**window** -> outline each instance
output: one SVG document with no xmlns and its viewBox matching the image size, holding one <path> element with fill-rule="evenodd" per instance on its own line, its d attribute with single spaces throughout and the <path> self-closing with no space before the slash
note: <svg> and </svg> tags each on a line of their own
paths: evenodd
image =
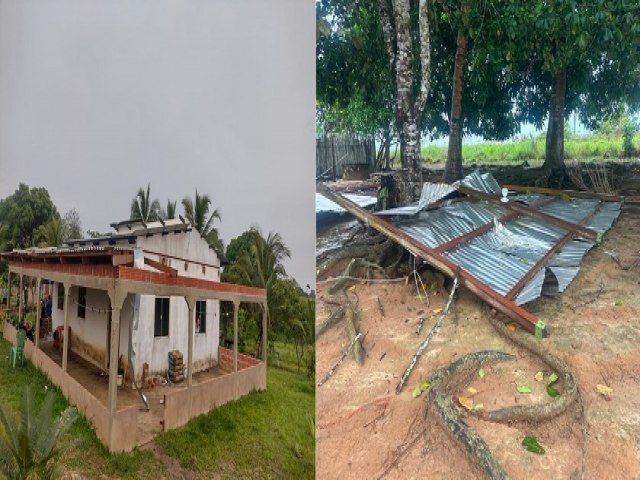
<svg viewBox="0 0 640 480">
<path fill-rule="evenodd" d="M 156 337 L 169 335 L 169 312 L 170 298 L 155 298 L 155 313 L 154 336 Z"/>
<path fill-rule="evenodd" d="M 62 283 L 58 283 L 57 296 L 57 307 L 60 311 L 64 309 L 64 301 L 65 293 L 64 284 Z"/>
<path fill-rule="evenodd" d="M 206 333 L 206 301 L 196 301 L 196 312 L 195 329 L 195 333 Z"/>
<path fill-rule="evenodd" d="M 86 294 L 87 290 L 86 287 L 78 287 L 78 305 L 77 314 L 78 318 L 85 318 L 86 310 Z"/>
</svg>

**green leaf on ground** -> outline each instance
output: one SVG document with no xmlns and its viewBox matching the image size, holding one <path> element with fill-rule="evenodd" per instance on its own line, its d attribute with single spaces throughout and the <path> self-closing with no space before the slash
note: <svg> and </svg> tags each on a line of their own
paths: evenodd
<svg viewBox="0 0 640 480">
<path fill-rule="evenodd" d="M 545 452 L 544 448 L 540 445 L 535 437 L 529 436 L 525 436 L 522 442 L 522 446 L 527 450 L 534 453 L 539 454 L 544 454 Z"/>
<path fill-rule="evenodd" d="M 430 386 L 430 382 L 426 381 L 424 381 L 420 383 L 420 389 L 423 391 L 429 388 Z"/>
<path fill-rule="evenodd" d="M 422 392 L 420 386 L 416 386 L 416 387 L 412 392 L 413 399 L 414 398 L 416 398 L 420 396 Z"/>
<path fill-rule="evenodd" d="M 549 396 L 554 398 L 560 395 L 558 391 L 551 385 L 547 385 L 547 386 L 546 390 Z"/>
<path fill-rule="evenodd" d="M 526 393 L 531 393 L 532 391 L 530 387 L 526 385 L 517 385 L 517 390 L 518 392 L 523 394 Z"/>
<path fill-rule="evenodd" d="M 478 372 L 478 374 L 481 379 L 485 376 L 485 373 L 484 369 L 481 368 Z"/>
<path fill-rule="evenodd" d="M 547 385 L 552 385 L 557 382 L 558 378 L 559 378 L 557 374 L 554 372 L 549 376 L 548 380 Z"/>
</svg>

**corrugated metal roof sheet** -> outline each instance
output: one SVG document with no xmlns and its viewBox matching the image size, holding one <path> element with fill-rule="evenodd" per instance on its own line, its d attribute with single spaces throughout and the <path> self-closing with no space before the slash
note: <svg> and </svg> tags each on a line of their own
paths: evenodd
<svg viewBox="0 0 640 480">
<path fill-rule="evenodd" d="M 508 208 L 481 201 L 466 201 L 453 203 L 433 210 L 423 211 L 414 217 L 392 217 L 392 222 L 404 232 L 430 248 L 435 248 L 471 232 L 487 223 L 494 223 L 491 229 L 443 252 L 446 257 L 500 294 L 506 296 L 547 254 L 566 234 L 568 230 L 528 215 L 520 215 L 503 224 L 497 220 L 508 212 Z M 529 280 L 515 297 L 516 304 L 524 304 L 544 294 L 553 294 L 564 291 L 578 272 L 581 259 L 595 244 L 576 235 L 559 248 Z M 621 204 L 617 202 L 604 202 L 600 205 L 601 200 L 578 198 L 555 198 L 538 209 L 544 213 L 577 225 L 590 215 L 596 207 L 600 208 L 586 226 L 601 234 L 609 229 L 620 213 Z M 498 194 L 502 189 L 490 174 L 480 174 L 476 171 L 461 181 L 463 185 L 485 193 Z M 543 194 L 530 193 L 509 196 L 510 203 L 516 201 L 535 208 L 535 204 L 551 198 Z"/>
<path fill-rule="evenodd" d="M 410 205 L 376 212 L 379 215 L 414 215 L 420 211 L 424 210 L 429 205 L 445 197 L 456 190 L 454 186 L 442 183 L 436 183 L 424 182 L 419 201 Z"/>
<path fill-rule="evenodd" d="M 347 210 L 343 208 L 319 193 L 316 193 L 316 214 L 321 213 L 343 213 Z M 345 197 L 359 206 L 365 208 L 375 205 L 378 202 L 376 197 L 362 195 L 348 194 L 344 194 Z"/>
</svg>

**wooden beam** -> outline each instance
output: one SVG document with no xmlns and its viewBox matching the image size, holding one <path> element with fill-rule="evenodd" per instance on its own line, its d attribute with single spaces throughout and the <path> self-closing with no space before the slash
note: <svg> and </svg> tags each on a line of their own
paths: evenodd
<svg viewBox="0 0 640 480">
<path fill-rule="evenodd" d="M 563 246 L 574 237 L 574 232 L 569 231 L 526 273 L 506 295 L 507 299 L 514 299 L 524 286 L 540 269 L 544 267 L 550 258 Z M 591 211 L 590 213 L 581 220 L 580 225 L 584 225 L 590 221 L 600 209 L 604 202 L 600 201 Z"/>
<path fill-rule="evenodd" d="M 335 193 L 322 184 L 317 184 L 317 191 L 344 208 L 369 226 L 395 241 L 415 255 L 420 257 L 448 276 L 453 278 L 457 275 L 461 283 L 467 288 L 492 306 L 520 324 L 527 331 L 534 333 L 537 321 L 536 317 L 494 290 L 476 277 L 461 269 L 448 258 L 444 256 L 410 236 L 388 221 L 365 210 L 340 195 Z"/>
<path fill-rule="evenodd" d="M 144 257 L 144 263 L 158 270 L 169 274 L 173 277 L 177 277 L 177 270 L 147 257 Z"/>
<path fill-rule="evenodd" d="M 640 204 L 640 199 L 636 197 L 629 197 L 591 192 L 570 190 L 561 190 L 548 188 L 517 185 L 503 185 L 511 191 L 526 193 L 536 193 L 558 197 L 565 197 L 567 196 L 575 198 L 598 199 L 607 202 L 623 202 L 633 204 Z"/>
</svg>

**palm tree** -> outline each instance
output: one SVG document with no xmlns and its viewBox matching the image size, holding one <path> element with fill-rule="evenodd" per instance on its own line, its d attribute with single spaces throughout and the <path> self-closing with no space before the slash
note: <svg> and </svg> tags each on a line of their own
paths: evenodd
<svg viewBox="0 0 640 480">
<path fill-rule="evenodd" d="M 38 416 L 35 411 L 34 401 L 30 386 L 26 385 L 23 392 L 21 407 L 21 423 L 8 416 L 0 406 L 0 421 L 4 428 L 4 436 L 0 436 L 0 473 L 8 479 L 53 479 L 58 477 L 59 473 L 55 460 L 64 450 L 58 444 L 60 439 L 64 436 L 78 417 L 76 409 L 72 407 L 67 407 L 58 418 L 54 418 L 53 413 L 55 395 L 51 390 L 46 397 Z"/>
<path fill-rule="evenodd" d="M 253 228 L 257 233 L 249 250 L 243 253 L 238 260 L 230 269 L 241 279 L 241 283 L 267 290 L 267 299 L 274 281 L 278 278 L 286 276 L 286 272 L 282 262 L 287 258 L 291 258 L 291 253 L 278 232 L 270 232 L 266 240 L 258 228 Z M 256 342 L 256 357 L 259 357 L 261 351 L 262 325 L 260 321 L 258 335 Z M 274 306 L 270 305 L 268 310 L 273 311 Z"/>
<path fill-rule="evenodd" d="M 68 239 L 69 235 L 69 230 L 66 223 L 58 217 L 53 216 L 47 223 L 42 225 L 37 229 L 36 234 L 37 243 L 39 246 L 58 247 L 62 245 L 64 241 Z"/>
<path fill-rule="evenodd" d="M 150 185 L 149 183 L 146 192 L 141 187 L 138 191 L 131 204 L 131 208 L 130 219 L 132 220 L 136 219 L 141 220 L 146 223 L 159 220 L 160 216 L 160 205 L 157 199 L 150 201 Z"/>
<path fill-rule="evenodd" d="M 200 195 L 196 189 L 194 201 L 189 197 L 185 197 L 182 202 L 186 218 L 216 252 L 219 256 L 223 256 L 224 247 L 219 235 L 218 230 L 213 225 L 215 219 L 221 220 L 220 212 L 217 208 L 210 212 L 211 200 L 208 195 Z"/>
<path fill-rule="evenodd" d="M 177 201 L 170 202 L 172 201 L 168 200 L 167 202 L 166 213 L 165 219 L 175 219 L 176 217 L 176 205 Z"/>
</svg>

